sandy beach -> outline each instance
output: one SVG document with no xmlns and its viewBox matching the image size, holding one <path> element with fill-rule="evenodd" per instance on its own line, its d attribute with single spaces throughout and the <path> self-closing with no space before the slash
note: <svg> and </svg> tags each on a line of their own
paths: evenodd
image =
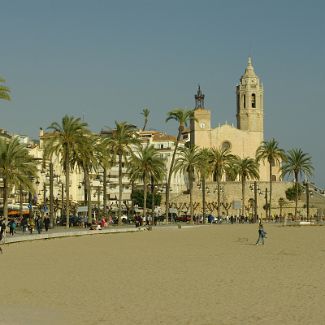
<svg viewBox="0 0 325 325">
<path fill-rule="evenodd" d="M 4 247 L 4 252 L 0 257 L 1 272 L 0 283 L 1 325 L 25 324 L 115 324 L 222 325 L 245 324 L 325 324 L 325 284 L 324 280 L 325 260 L 325 227 L 314 226 L 298 227 L 265 226 L 268 236 L 265 246 L 256 246 L 257 225 L 214 225 L 189 228 L 158 229 L 134 233 L 101 235 L 37 241 L 13 244 Z"/>
</svg>

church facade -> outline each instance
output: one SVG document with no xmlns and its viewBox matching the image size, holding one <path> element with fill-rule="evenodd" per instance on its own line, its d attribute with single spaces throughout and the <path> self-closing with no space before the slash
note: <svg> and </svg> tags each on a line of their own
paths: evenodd
<svg viewBox="0 0 325 325">
<path fill-rule="evenodd" d="M 257 148 L 259 147 L 264 139 L 264 89 L 259 77 L 255 73 L 250 57 L 244 73 L 241 77 L 239 83 L 236 87 L 236 94 L 237 102 L 236 117 L 237 123 L 236 127 L 228 124 L 224 124 L 214 128 L 211 124 L 211 111 L 205 108 L 204 103 L 204 95 L 199 87 L 195 99 L 194 119 L 190 123 L 190 135 L 191 143 L 203 148 L 229 148 L 232 154 L 236 155 L 242 158 L 250 157 L 255 158 Z M 260 181 L 269 181 L 269 167 L 267 162 L 260 162 Z M 281 181 L 280 170 L 280 166 L 273 166 L 273 172 L 272 179 L 275 181 Z"/>
</svg>

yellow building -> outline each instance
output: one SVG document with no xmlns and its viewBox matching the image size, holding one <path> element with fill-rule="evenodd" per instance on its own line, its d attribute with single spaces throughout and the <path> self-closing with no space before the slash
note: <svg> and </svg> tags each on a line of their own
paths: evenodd
<svg viewBox="0 0 325 325">
<path fill-rule="evenodd" d="M 241 77 L 239 83 L 236 87 L 237 105 L 236 117 L 237 121 L 237 127 L 227 124 L 213 128 L 211 125 L 211 111 L 204 107 L 204 95 L 199 87 L 195 99 L 194 119 L 191 121 L 190 132 L 191 143 L 201 147 L 209 148 L 216 147 L 230 148 L 232 153 L 242 158 L 248 157 L 255 158 L 256 150 L 261 144 L 264 139 L 264 110 L 263 97 L 264 93 L 263 86 L 259 78 L 255 73 L 252 62 L 250 57 L 244 73 Z M 269 181 L 269 168 L 268 163 L 260 163 L 260 181 Z M 279 166 L 274 166 L 272 178 L 275 182 L 281 180 Z"/>
</svg>

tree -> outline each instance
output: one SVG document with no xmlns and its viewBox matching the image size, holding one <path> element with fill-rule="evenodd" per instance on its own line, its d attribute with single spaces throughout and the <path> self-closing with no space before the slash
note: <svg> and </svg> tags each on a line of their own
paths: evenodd
<svg viewBox="0 0 325 325">
<path fill-rule="evenodd" d="M 99 165 L 98 152 L 97 148 L 99 141 L 98 137 L 85 132 L 79 138 L 76 144 L 76 149 L 72 154 L 72 165 L 75 165 L 84 172 L 84 181 L 87 194 L 88 219 L 88 223 L 91 224 L 92 222 L 92 217 L 91 194 L 90 173 L 97 170 Z"/>
<path fill-rule="evenodd" d="M 238 171 L 238 174 L 241 180 L 242 188 L 242 215 L 245 215 L 245 190 L 246 180 L 249 179 L 259 179 L 259 166 L 257 162 L 252 158 L 247 157 L 242 159 L 239 157 L 237 157 L 234 162 Z"/>
<path fill-rule="evenodd" d="M 110 149 L 107 138 L 99 138 L 99 140 L 97 144 L 96 142 L 96 147 L 97 157 L 99 164 L 102 167 L 103 171 L 103 213 L 105 217 L 107 213 L 107 171 L 111 168 L 113 164 L 112 159 L 110 152 Z"/>
<path fill-rule="evenodd" d="M 190 202 L 190 222 L 193 223 L 193 185 L 196 168 L 197 169 L 201 162 L 200 160 L 199 149 L 197 146 L 194 145 L 189 147 L 183 147 L 179 149 L 179 155 L 176 162 L 174 166 L 173 172 L 177 173 L 178 172 L 186 173 L 188 177 L 189 188 Z"/>
<path fill-rule="evenodd" d="M 144 117 L 144 125 L 142 131 L 145 131 L 148 121 L 149 113 L 150 115 L 150 110 L 148 108 L 144 108 L 142 112 L 141 113 Z"/>
<path fill-rule="evenodd" d="M 175 120 L 178 124 L 178 132 L 171 161 L 169 169 L 166 187 L 166 202 L 165 200 L 166 208 L 166 219 L 168 222 L 169 204 L 170 188 L 172 175 L 175 161 L 176 154 L 181 137 L 185 127 L 189 121 L 191 119 L 195 119 L 194 116 L 194 110 L 175 109 L 169 112 L 168 113 L 168 117 L 166 118 L 166 122 L 170 121 L 171 120 Z"/>
<path fill-rule="evenodd" d="M 201 184 L 200 184 L 202 192 L 202 205 L 203 219 L 203 223 L 205 223 L 206 211 L 206 179 L 208 178 L 212 171 L 212 166 L 211 161 L 212 163 L 212 157 L 210 149 L 206 148 L 202 148 L 199 152 L 199 158 L 200 162 L 197 168 L 198 173 L 201 180 Z"/>
<path fill-rule="evenodd" d="M 3 192 L 4 212 L 4 216 L 7 221 L 8 217 L 8 198 L 9 194 L 13 188 L 13 186 L 17 186 L 30 191 L 31 192 L 35 191 L 33 187 L 32 181 L 32 177 L 35 177 L 37 173 L 37 167 L 34 159 L 29 153 L 27 149 L 24 145 L 20 144 L 18 138 L 13 138 L 8 140 L 0 138 L 0 174 L 3 180 Z"/>
<path fill-rule="evenodd" d="M 5 82 L 5 79 L 4 79 L 0 77 L 0 99 L 7 100 L 9 101 L 11 99 L 10 94 L 10 89 L 6 86 L 1 84 Z"/>
<path fill-rule="evenodd" d="M 144 194 L 143 189 L 139 190 L 136 190 L 132 192 L 131 198 L 135 205 L 139 205 L 137 206 L 142 207 L 144 206 Z M 156 205 L 159 206 L 161 202 L 161 195 L 159 194 L 155 194 L 153 197 L 152 193 L 148 193 L 147 196 L 147 206 L 148 208 L 153 210 Z M 152 204 L 152 199 L 154 199 L 154 201 Z"/>
<path fill-rule="evenodd" d="M 272 198 L 272 174 L 273 176 L 272 170 L 273 166 L 278 163 L 279 164 L 286 159 L 285 151 L 283 149 L 279 148 L 278 143 L 273 137 L 271 140 L 267 141 L 263 141 L 261 145 L 257 148 L 256 155 L 256 159 L 258 162 L 262 160 L 263 161 L 267 161 L 269 165 L 269 219 L 271 220 Z"/>
<path fill-rule="evenodd" d="M 311 160 L 311 158 L 308 153 L 304 153 L 301 149 L 292 149 L 287 152 L 287 159 L 282 168 L 282 176 L 294 176 L 295 186 L 296 191 L 295 200 L 295 217 L 297 217 L 298 196 L 299 188 L 299 176 L 303 176 L 307 177 L 312 176 L 314 169 Z"/>
<path fill-rule="evenodd" d="M 54 154 L 61 158 L 61 164 L 65 173 L 66 195 L 66 208 L 65 212 L 66 216 L 66 227 L 69 228 L 70 202 L 69 194 L 70 172 L 75 166 L 75 159 L 73 158 L 77 153 L 80 148 L 80 142 L 89 131 L 87 128 L 87 123 L 82 122 L 80 118 L 76 118 L 72 116 L 65 115 L 62 119 L 61 124 L 54 122 L 47 128 L 53 131 L 44 138 L 45 148 L 45 157 L 52 157 Z"/>
<path fill-rule="evenodd" d="M 211 151 L 211 155 L 212 171 L 215 179 L 217 183 L 217 200 L 218 208 L 217 206 L 218 214 L 218 218 L 221 214 L 220 213 L 220 206 L 221 208 L 220 199 L 220 184 L 222 177 L 230 167 L 235 158 L 235 156 L 230 153 L 230 149 L 229 148 L 225 148 L 219 147 L 221 148 L 212 148 Z"/>
<path fill-rule="evenodd" d="M 132 149 L 132 146 L 139 144 L 139 140 L 136 136 L 136 131 L 134 126 L 126 122 L 117 122 L 116 120 L 115 124 L 116 128 L 110 132 L 107 136 L 107 143 L 111 150 L 112 157 L 112 161 L 119 164 L 118 165 L 119 191 L 119 195 L 118 199 L 119 203 L 118 210 L 118 225 L 122 225 L 122 221 L 121 217 L 122 213 L 122 191 L 123 193 L 122 184 L 122 168 L 123 162 L 127 165 L 127 155 L 131 153 Z"/>
<path fill-rule="evenodd" d="M 300 184 L 297 185 L 299 186 L 294 185 L 286 189 L 285 193 L 286 197 L 289 201 L 295 201 L 297 196 L 298 201 L 300 199 L 303 191 L 303 186 Z"/>
<path fill-rule="evenodd" d="M 164 160 L 161 160 L 159 150 L 155 149 L 153 145 L 146 145 L 144 148 L 142 145 L 138 145 L 138 150 L 131 154 L 131 157 L 129 163 L 129 169 L 131 176 L 134 180 L 138 179 L 143 182 L 143 215 L 146 219 L 147 199 L 147 194 L 149 181 L 151 180 L 151 177 L 155 178 L 159 175 L 163 174 L 165 170 L 165 165 Z"/>
</svg>

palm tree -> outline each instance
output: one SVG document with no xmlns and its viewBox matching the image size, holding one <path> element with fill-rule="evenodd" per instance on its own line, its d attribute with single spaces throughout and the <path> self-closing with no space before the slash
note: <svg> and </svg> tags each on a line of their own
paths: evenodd
<svg viewBox="0 0 325 325">
<path fill-rule="evenodd" d="M 127 155 L 131 153 L 132 146 L 139 144 L 139 139 L 136 137 L 135 128 L 134 126 L 125 122 L 115 122 L 116 128 L 111 133 L 107 135 L 108 139 L 107 143 L 111 149 L 112 156 L 112 160 L 118 163 L 118 167 L 119 187 L 119 195 L 118 199 L 119 203 L 118 210 L 118 224 L 121 225 L 122 223 L 121 215 L 122 213 L 122 175 L 122 167 L 123 161 L 127 164 Z"/>
<path fill-rule="evenodd" d="M 33 184 L 31 179 L 36 176 L 37 170 L 36 164 L 34 159 L 29 153 L 27 149 L 24 145 L 20 144 L 18 139 L 14 138 L 9 140 L 0 138 L 0 174 L 3 180 L 3 192 L 4 212 L 4 216 L 7 221 L 8 215 L 8 198 L 9 194 L 14 186 L 18 186 L 29 191 L 34 192 Z"/>
<path fill-rule="evenodd" d="M 195 169 L 197 169 L 201 162 L 200 157 L 200 152 L 197 146 L 194 145 L 189 147 L 183 147 L 178 150 L 179 155 L 172 171 L 176 173 L 180 171 L 184 174 L 186 173 L 188 177 L 189 188 L 190 202 L 190 222 L 193 223 L 193 185 L 195 174 Z"/>
<path fill-rule="evenodd" d="M 97 170 L 99 163 L 97 156 L 98 152 L 97 151 L 97 144 L 99 140 L 97 136 L 87 133 L 83 133 L 79 138 L 76 144 L 76 150 L 72 154 L 72 165 L 75 165 L 84 172 L 84 179 L 87 196 L 88 218 L 88 223 L 91 224 L 92 222 L 92 217 L 91 194 L 90 173 Z"/>
<path fill-rule="evenodd" d="M 314 169 L 311 160 L 311 158 L 308 153 L 304 153 L 301 149 L 292 149 L 287 152 L 287 159 L 282 168 L 281 167 L 283 176 L 289 175 L 287 176 L 294 176 L 295 186 L 296 190 L 295 201 L 295 217 L 297 217 L 298 196 L 299 184 L 299 176 L 303 176 L 307 177 L 312 176 Z"/>
<path fill-rule="evenodd" d="M 75 166 L 75 161 L 74 157 L 80 148 L 80 142 L 89 131 L 87 128 L 87 123 L 83 122 L 80 118 L 76 118 L 72 116 L 65 115 L 62 120 L 61 124 L 54 122 L 47 128 L 53 131 L 44 138 L 45 148 L 45 152 L 44 150 L 45 157 L 52 157 L 54 154 L 61 158 L 61 164 L 65 173 L 66 193 L 66 227 L 69 227 L 70 204 L 69 193 L 70 172 Z"/>
<path fill-rule="evenodd" d="M 175 161 L 175 158 L 179 143 L 181 139 L 181 137 L 185 127 L 189 121 L 191 119 L 195 119 L 194 116 L 194 110 L 175 109 L 169 112 L 168 111 L 168 116 L 166 119 L 166 123 L 170 120 L 174 120 L 179 123 L 178 124 L 178 132 L 173 153 L 172 158 L 169 169 L 166 187 L 166 202 L 165 200 L 166 208 L 166 220 L 168 223 L 169 204 L 169 200 L 171 180 L 172 175 Z"/>
<path fill-rule="evenodd" d="M 212 171 L 215 179 L 217 183 L 217 200 L 218 208 L 217 206 L 218 214 L 218 218 L 220 215 L 220 206 L 221 208 L 220 199 L 220 184 L 222 177 L 230 167 L 235 158 L 233 154 L 230 153 L 230 149 L 229 148 L 225 148 L 219 147 L 221 148 L 212 148 L 211 151 L 211 161 L 213 170 Z"/>
<path fill-rule="evenodd" d="M 163 160 L 163 168 L 155 168 L 154 172 L 151 176 L 151 201 L 152 215 L 151 213 L 152 221 L 152 225 L 154 225 L 154 220 L 155 214 L 154 216 L 155 200 L 155 184 L 160 184 L 164 178 L 166 173 L 166 162 L 167 161 Z"/>
<path fill-rule="evenodd" d="M 197 166 L 197 170 L 199 174 L 199 176 L 201 180 L 201 184 L 200 184 L 202 191 L 202 205 L 203 219 L 203 223 L 205 223 L 206 211 L 206 179 L 208 178 L 212 171 L 212 155 L 210 149 L 206 148 L 202 148 L 199 153 L 200 164 Z"/>
<path fill-rule="evenodd" d="M 145 131 L 148 121 L 149 113 L 150 115 L 150 110 L 148 108 L 144 108 L 142 112 L 141 113 L 144 117 L 144 125 L 142 131 Z"/>
<path fill-rule="evenodd" d="M 240 176 L 242 187 L 242 214 L 244 217 L 245 213 L 245 190 L 246 180 L 249 179 L 259 179 L 259 166 L 257 162 L 257 161 L 252 158 L 247 157 L 242 159 L 238 156 L 234 162 L 235 166 L 236 164 L 236 168 L 238 171 L 238 175 Z"/>
<path fill-rule="evenodd" d="M 107 213 L 107 174 L 108 170 L 112 167 L 112 158 L 109 151 L 108 139 L 106 138 L 99 138 L 99 140 L 96 144 L 96 151 L 98 162 L 101 167 L 103 170 L 103 213 L 105 217 Z"/>
<path fill-rule="evenodd" d="M 9 101 L 11 99 L 10 94 L 10 89 L 6 86 L 1 84 L 5 82 L 5 79 L 4 79 L 0 77 L 0 99 L 8 100 Z"/>
<path fill-rule="evenodd" d="M 286 159 L 285 151 L 283 149 L 279 148 L 278 143 L 273 137 L 271 140 L 267 141 L 263 141 L 261 145 L 257 148 L 256 155 L 256 159 L 258 162 L 262 160 L 268 162 L 269 166 L 269 215 L 269 219 L 271 219 L 272 197 L 272 168 L 275 164 L 279 164 Z"/>
<path fill-rule="evenodd" d="M 143 215 L 145 219 L 147 215 L 146 211 L 147 205 L 147 194 L 149 181 L 156 178 L 160 177 L 164 173 L 165 167 L 165 162 L 161 159 L 159 151 L 155 149 L 153 145 L 147 145 L 144 147 L 140 144 L 137 151 L 132 154 L 130 159 L 128 168 L 131 174 L 131 178 L 135 180 L 138 179 L 143 182 L 144 204 L 143 202 Z"/>
</svg>

